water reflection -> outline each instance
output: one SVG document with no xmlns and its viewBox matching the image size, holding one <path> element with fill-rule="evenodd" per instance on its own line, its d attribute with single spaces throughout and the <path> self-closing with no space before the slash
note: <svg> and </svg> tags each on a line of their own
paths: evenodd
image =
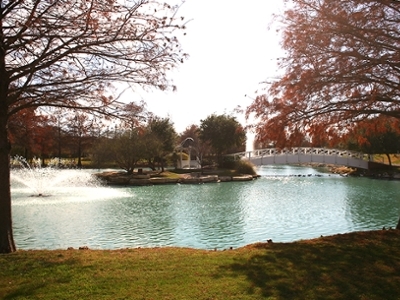
<svg viewBox="0 0 400 300">
<path fill-rule="evenodd" d="M 353 224 L 353 228 L 356 230 L 360 230 L 372 228 L 381 228 L 385 226 L 395 226 L 399 216 L 400 200 L 400 181 L 380 180 L 360 180 L 356 178 L 349 178 L 348 180 L 344 181 L 347 187 L 346 192 L 346 199 Z M 392 220 L 389 224 L 388 220 Z"/>
<path fill-rule="evenodd" d="M 270 239 L 281 241 L 289 241 L 294 239 L 294 233 L 296 233 L 298 239 L 310 238 L 330 233 L 333 227 L 336 232 L 344 232 L 349 230 L 348 222 L 345 216 L 346 208 L 345 198 L 341 186 L 341 182 L 327 178 L 299 178 L 295 177 L 285 178 L 275 177 L 277 178 L 260 178 L 255 190 L 249 189 L 249 201 L 246 208 L 247 232 L 249 236 L 246 241 L 249 242 L 256 236 L 260 239 Z"/>
<path fill-rule="evenodd" d="M 236 245 L 243 242 L 243 217 L 240 197 L 238 195 L 241 189 L 242 183 L 232 184 L 234 183 L 222 183 L 218 184 L 205 184 L 198 186 L 181 186 L 181 190 L 187 195 L 182 197 L 191 203 L 185 207 L 190 207 L 190 211 L 186 209 L 187 217 L 187 223 L 185 229 L 192 236 L 196 237 L 192 242 L 194 247 L 204 247 L 208 248 L 221 247 L 221 244 L 226 245 Z"/>
<path fill-rule="evenodd" d="M 111 249 L 129 247 L 177 246 L 207 249 L 237 247 L 269 239 L 276 241 L 290 241 L 358 230 L 376 229 L 396 225 L 399 212 L 400 181 L 382 181 L 363 178 L 346 178 L 331 175 L 322 170 L 284 166 L 273 167 L 269 166 L 259 168 L 260 179 L 250 182 L 233 182 L 197 185 L 171 185 L 140 187 L 76 187 L 71 189 L 67 187 L 56 191 L 48 197 L 31 197 L 18 186 L 12 189 L 14 228 L 14 235 L 18 247 L 22 249 L 50 249 L 85 246 L 92 248 Z"/>
</svg>

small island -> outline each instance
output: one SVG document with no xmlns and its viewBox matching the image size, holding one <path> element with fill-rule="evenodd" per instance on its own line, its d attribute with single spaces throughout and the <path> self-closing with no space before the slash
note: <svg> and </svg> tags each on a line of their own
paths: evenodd
<svg viewBox="0 0 400 300">
<path fill-rule="evenodd" d="M 226 170 L 219 170 L 203 172 L 199 170 L 188 172 L 190 170 L 179 170 L 179 172 L 169 171 L 160 172 L 156 171 L 144 171 L 140 168 L 138 171 L 131 174 L 123 171 L 105 171 L 100 173 L 96 173 L 95 176 L 105 183 L 109 185 L 138 186 L 143 186 L 165 184 L 195 184 L 214 183 L 236 181 L 252 181 L 260 176 L 256 174 L 241 174 L 234 171 Z"/>
</svg>

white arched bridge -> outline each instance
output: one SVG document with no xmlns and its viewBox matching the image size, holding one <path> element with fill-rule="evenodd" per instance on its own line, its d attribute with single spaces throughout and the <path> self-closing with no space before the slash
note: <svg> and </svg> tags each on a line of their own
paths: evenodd
<svg viewBox="0 0 400 300">
<path fill-rule="evenodd" d="M 315 163 L 330 164 L 367 169 L 369 168 L 369 159 L 368 155 L 358 152 L 353 151 L 323 148 L 303 147 L 296 147 L 298 148 L 284 149 L 269 148 L 230 154 L 235 160 L 240 159 L 246 159 L 258 166 L 262 165 L 285 164 L 294 164 Z"/>
</svg>

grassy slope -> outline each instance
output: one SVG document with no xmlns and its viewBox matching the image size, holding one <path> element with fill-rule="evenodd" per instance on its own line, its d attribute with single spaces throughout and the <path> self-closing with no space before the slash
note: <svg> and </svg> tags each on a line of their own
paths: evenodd
<svg viewBox="0 0 400 300">
<path fill-rule="evenodd" d="M 18 251 L 12 254 L 0 255 L 0 299 L 7 299 L 400 299 L 400 230 L 377 231 L 352 233 L 290 243 L 276 243 L 256 244 L 234 250 L 212 251 L 178 248 L 151 248 L 116 250 L 111 251 L 97 250 Z"/>
</svg>

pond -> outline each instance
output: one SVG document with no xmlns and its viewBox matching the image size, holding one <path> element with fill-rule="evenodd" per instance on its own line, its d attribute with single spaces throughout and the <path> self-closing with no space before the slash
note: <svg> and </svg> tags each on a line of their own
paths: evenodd
<svg viewBox="0 0 400 300">
<path fill-rule="evenodd" d="M 344 177 L 327 173 L 324 169 L 289 166 L 263 166 L 256 169 L 261 178 L 248 182 L 228 182 L 188 185 L 182 184 L 135 187 L 115 187 L 94 185 L 76 180 L 72 183 L 50 185 L 55 179 L 47 178 L 48 190 L 43 197 L 32 196 L 32 190 L 14 179 L 11 184 L 14 237 L 18 249 L 64 249 L 71 247 L 87 246 L 92 249 L 115 249 L 119 248 L 176 246 L 204 249 L 218 249 L 235 248 L 270 239 L 276 242 L 286 242 L 360 230 L 373 230 L 396 225 L 399 217 L 400 199 L 400 181 L 377 180 L 366 178 Z M 64 170 L 59 173 L 66 177 L 79 178 L 75 173 L 86 176 L 95 170 L 84 170 L 78 171 Z"/>
</svg>

